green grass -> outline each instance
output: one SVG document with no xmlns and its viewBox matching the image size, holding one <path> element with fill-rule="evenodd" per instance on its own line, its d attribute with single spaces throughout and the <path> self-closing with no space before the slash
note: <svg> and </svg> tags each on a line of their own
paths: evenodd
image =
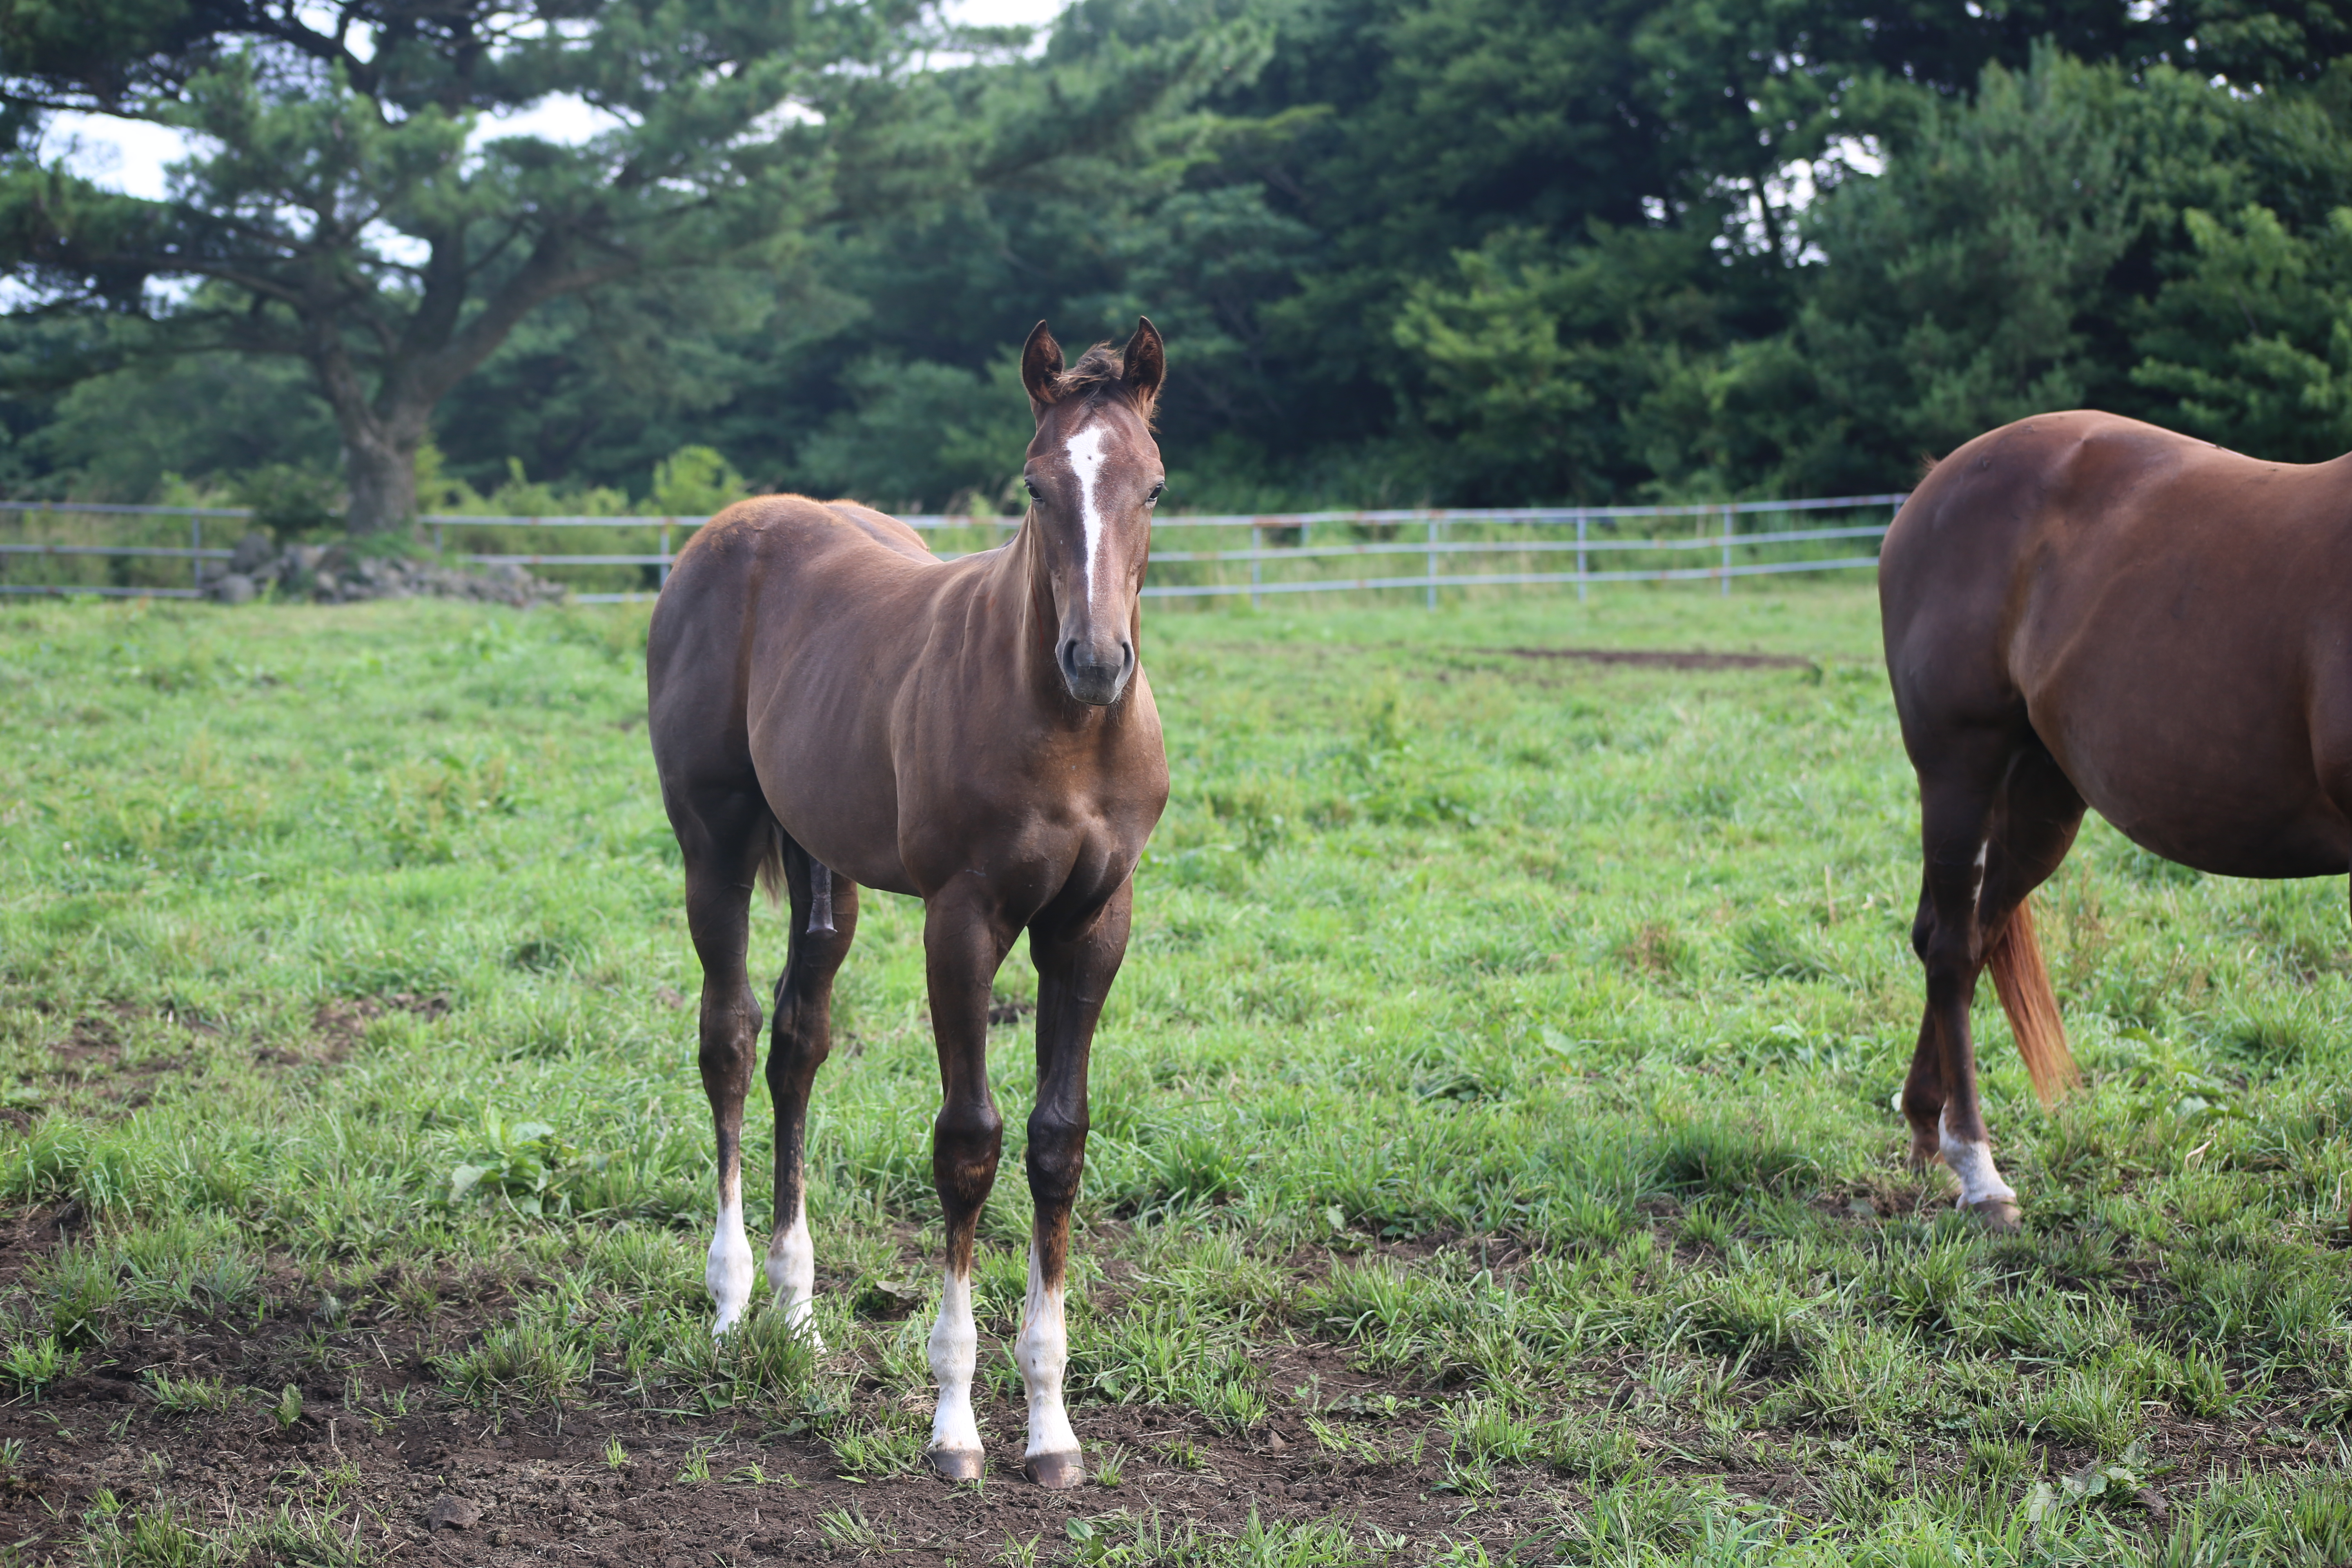
<svg viewBox="0 0 2352 1568">
<path fill-rule="evenodd" d="M 1379 1466 L 1465 1510 L 1457 1547 L 1302 1514 L 1220 1533 L 1134 1510 L 1007 1552 L 1045 1561 L 1475 1561 L 1477 1510 L 1539 1493 L 1558 1504 L 1521 1562 L 2323 1563 L 2352 1558 L 2352 1268 L 2347 1268 L 2352 974 L 2340 881 L 2262 885 L 2201 877 L 2152 859 L 2096 823 L 2044 896 L 2043 938 L 2089 1089 L 2053 1116 L 2038 1110 L 1989 992 L 1978 1016 L 1989 1116 L 2029 1230 L 1995 1238 L 1948 1213 L 1945 1177 L 1907 1173 L 1895 1092 L 1917 1025 L 1913 793 L 1885 694 L 1868 589 L 1855 584 L 1498 601 L 1453 608 L 1154 615 L 1146 652 L 1169 736 L 1175 795 L 1139 877 L 1134 942 L 1098 1038 L 1069 1381 L 1081 1438 L 1123 1406 L 1190 1424 L 1118 1461 L 1091 1508 L 1279 1426 L 1335 1470 Z M 329 610 L 74 604 L 0 609 L 0 1198 L 87 1223 L 0 1294 L 0 1388 L 21 1399 L 182 1322 L 275 1324 L 326 1373 L 355 1378 L 372 1335 L 411 1335 L 442 1404 L 625 1409 L 678 1423 L 726 1415 L 830 1451 L 837 1474 L 885 1479 L 920 1463 L 925 1320 L 857 1316 L 880 1281 L 929 1277 L 939 1238 L 926 1141 L 937 1093 L 915 903 L 868 899 L 812 1123 L 822 1352 L 766 1321 L 713 1348 L 699 1272 L 712 1196 L 677 862 L 645 748 L 641 608 L 531 612 L 409 603 Z M 993 1067 L 1012 1146 L 983 1230 L 982 1333 L 1010 1336 L 1024 1285 L 1018 1131 L 1033 1070 L 1020 1030 L 1003 1028 Z M 1742 649 L 1807 655 L 1805 668 L 1675 671 L 1513 656 L 1533 646 Z M 88 1515 L 92 1561 L 212 1561 L 162 1504 Z M 162 1371 L 147 1381 L 175 1417 L 279 1400 Z M 892 1527 L 853 1499 L 825 1517 L 836 1550 L 876 1550 Z M 761 916 L 754 965 L 772 973 L 782 930 Z M 394 1415 L 360 1383 L 341 1410 Z M 998 988 L 1034 994 L 1023 955 Z"/>
</svg>

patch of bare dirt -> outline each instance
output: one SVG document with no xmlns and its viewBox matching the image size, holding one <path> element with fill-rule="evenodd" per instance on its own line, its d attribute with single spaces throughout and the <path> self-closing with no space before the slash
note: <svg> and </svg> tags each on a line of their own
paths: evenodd
<svg viewBox="0 0 2352 1568">
<path fill-rule="evenodd" d="M 285 1065 L 311 1065 L 343 1062 L 363 1040 L 367 1024 L 394 1012 L 407 1012 L 431 1022 L 449 1013 L 453 1002 L 446 992 L 426 994 L 398 992 L 379 995 L 334 1000 L 321 1005 L 313 1015 L 312 1028 L 321 1051 L 316 1058 L 282 1050 L 263 1050 L 258 1058 Z"/>
<path fill-rule="evenodd" d="M 150 1055 L 133 1058 L 128 1036 L 139 1021 L 153 1016 L 186 1033 L 218 1034 L 217 1027 L 203 1020 L 184 1020 L 168 1012 L 155 1013 L 134 1003 L 115 1003 L 104 1013 L 77 1017 L 66 1037 L 50 1047 L 52 1068 L 46 1077 L 47 1085 L 99 1102 L 90 1108 L 101 1113 L 126 1114 L 151 1102 L 156 1082 L 170 1073 L 200 1073 L 203 1066 L 189 1053 Z M 29 1129 L 32 1119 L 26 1106 L 10 1107 L 5 1120 L 19 1132 Z"/>
</svg>

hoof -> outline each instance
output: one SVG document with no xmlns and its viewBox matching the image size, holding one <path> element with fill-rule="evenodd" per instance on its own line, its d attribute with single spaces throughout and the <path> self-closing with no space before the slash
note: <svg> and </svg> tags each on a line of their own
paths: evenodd
<svg viewBox="0 0 2352 1568">
<path fill-rule="evenodd" d="M 1067 1489 L 1080 1485 L 1085 1477 L 1078 1453 L 1074 1451 L 1066 1453 L 1046 1453 L 1025 1458 L 1023 1468 L 1024 1476 L 1036 1485 L 1051 1489 Z"/>
<path fill-rule="evenodd" d="M 928 1457 L 936 1473 L 942 1479 L 950 1482 L 979 1481 L 982 1475 L 983 1457 L 981 1452 L 935 1448 L 928 1451 Z"/>
<path fill-rule="evenodd" d="M 1972 1205 L 1964 1204 L 1960 1205 L 1962 1212 L 1971 1215 L 1989 1230 L 1998 1232 L 2013 1232 L 2021 1228 L 2021 1210 L 2014 1198 L 1990 1198 Z"/>
</svg>

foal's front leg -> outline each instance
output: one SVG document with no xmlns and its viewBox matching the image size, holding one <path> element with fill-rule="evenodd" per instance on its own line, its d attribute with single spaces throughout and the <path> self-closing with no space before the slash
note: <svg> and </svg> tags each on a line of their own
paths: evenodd
<svg viewBox="0 0 2352 1568">
<path fill-rule="evenodd" d="M 1123 884 L 1106 905 L 1065 927 L 1032 926 L 1032 953 L 1040 977 L 1037 1025 L 1038 1094 L 1028 1125 L 1027 1172 L 1034 1207 L 1027 1302 L 1015 1352 L 1027 1399 L 1029 1428 L 1023 1468 L 1030 1479 L 1047 1488 L 1073 1488 L 1084 1479 L 1079 1447 L 1064 1406 L 1064 1383 L 1068 1355 L 1066 1309 L 1066 1284 L 1071 1214 L 1082 1174 L 1088 1126 L 1087 1071 L 1094 1029 L 1124 954 L 1129 926 L 1132 884 Z"/>
<path fill-rule="evenodd" d="M 980 896 L 951 890 L 933 897 L 926 910 L 928 985 L 944 1090 L 934 1131 L 933 1175 L 945 1216 L 947 1255 L 940 1313 L 929 1342 L 929 1363 L 940 1389 L 929 1454 L 937 1473 L 951 1480 L 980 1479 L 984 1454 L 971 1398 L 977 1364 L 977 1335 L 971 1286 L 977 1222 L 994 1180 L 1001 1152 L 1003 1123 L 988 1088 L 985 1058 L 991 983 L 1010 945 L 1011 934 Z"/>
</svg>

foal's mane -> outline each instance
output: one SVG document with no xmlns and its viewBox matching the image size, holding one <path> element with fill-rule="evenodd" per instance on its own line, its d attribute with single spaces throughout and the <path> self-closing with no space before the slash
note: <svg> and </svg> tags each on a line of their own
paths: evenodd
<svg viewBox="0 0 2352 1568">
<path fill-rule="evenodd" d="M 1114 399 L 1129 404 L 1150 426 L 1156 415 L 1156 395 L 1141 399 L 1125 380 L 1123 353 L 1107 340 L 1089 347 L 1078 360 L 1061 373 L 1055 384 L 1057 404 L 1077 395 L 1090 407 Z"/>
</svg>

